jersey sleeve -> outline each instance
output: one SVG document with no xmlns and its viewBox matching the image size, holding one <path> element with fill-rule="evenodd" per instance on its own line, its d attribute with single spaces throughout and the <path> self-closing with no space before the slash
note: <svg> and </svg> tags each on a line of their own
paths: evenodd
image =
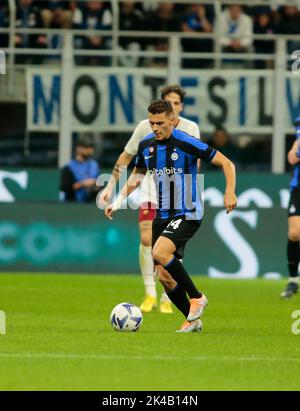
<svg viewBox="0 0 300 411">
<path fill-rule="evenodd" d="M 203 160 L 206 162 L 210 163 L 212 159 L 213 159 L 217 152 L 218 151 L 214 149 L 209 146 L 205 143 L 200 140 L 201 141 L 195 141 L 195 143 L 191 145 L 193 147 L 191 151 L 194 156 Z"/>
<path fill-rule="evenodd" d="M 140 122 L 135 129 L 132 135 L 126 145 L 124 149 L 127 153 L 133 156 L 135 156 L 137 154 L 140 141 L 144 138 L 146 134 L 145 135 L 144 129 L 143 122 Z"/>
</svg>

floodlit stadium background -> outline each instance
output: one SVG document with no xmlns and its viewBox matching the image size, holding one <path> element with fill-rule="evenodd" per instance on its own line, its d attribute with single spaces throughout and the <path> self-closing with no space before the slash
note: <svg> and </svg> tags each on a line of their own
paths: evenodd
<svg viewBox="0 0 300 411">
<path fill-rule="evenodd" d="M 20 13 L 17 0 L 0 0 L 0 367 L 0 390 L 95 390 L 100 405 L 100 391 L 135 391 L 174 390 L 180 396 L 182 390 L 299 390 L 300 326 L 299 294 L 285 301 L 279 297 L 287 281 L 286 252 L 290 169 L 285 156 L 295 138 L 294 118 L 300 114 L 300 14 L 298 1 L 244 1 L 242 52 L 229 52 L 226 45 L 231 41 L 223 32 L 225 9 L 236 1 L 204 0 L 190 3 L 184 0 L 127 2 L 123 0 L 99 1 L 35 0 L 30 13 Z M 63 203 L 60 191 L 60 170 L 72 157 L 78 140 L 84 138 L 94 142 L 101 173 L 109 173 L 138 122 L 146 117 L 149 101 L 158 97 L 160 88 L 167 83 L 179 83 L 187 92 L 183 116 L 198 122 L 203 141 L 218 145 L 213 135 L 216 127 L 225 127 L 230 138 L 219 150 L 236 162 L 238 208 L 227 215 L 223 205 L 224 178 L 221 172 L 203 164 L 205 204 L 205 217 L 200 230 L 187 246 L 184 264 L 197 286 L 208 296 L 209 306 L 202 318 L 202 333 L 177 334 L 184 318 L 175 307 L 172 315 L 155 310 L 144 315 L 142 327 L 137 333 L 118 333 L 113 330 L 109 321 L 112 308 L 125 300 L 139 306 L 145 294 L 139 267 L 138 195 L 131 199 L 131 210 L 121 210 L 110 223 L 95 204 Z M 96 14 L 87 19 L 87 7 L 92 7 Z M 194 15 L 201 14 L 201 25 Z"/>
<path fill-rule="evenodd" d="M 96 157 L 103 172 L 109 172 L 138 122 L 147 116 L 146 108 L 152 99 L 158 97 L 161 86 L 168 83 L 180 83 L 187 93 L 183 115 L 197 122 L 204 141 L 212 142 L 212 134 L 217 126 L 226 127 L 231 141 L 222 151 L 236 162 L 238 173 L 238 210 L 226 217 L 222 207 L 223 177 L 219 172 L 203 166 L 205 174 L 205 223 L 196 240 L 189 245 L 186 262 L 190 272 L 215 277 L 254 278 L 258 276 L 277 277 L 286 275 L 285 259 L 286 213 L 288 197 L 289 168 L 286 161 L 286 154 L 294 138 L 293 120 L 300 113 L 298 60 L 300 16 L 296 2 L 270 1 L 242 2 L 251 30 L 244 35 L 245 49 L 242 53 L 234 53 L 224 49 L 221 15 L 233 1 L 202 1 L 209 30 L 203 30 L 194 19 L 197 3 L 176 0 L 171 3 L 152 1 L 137 2 L 132 6 L 122 0 L 103 1 L 99 20 L 84 21 L 85 1 L 35 1 L 34 17 L 20 20 L 17 0 L 0 1 L 0 21 L 1 72 L 0 77 L 0 195 L 1 207 L 0 240 L 0 263 L 2 271 L 121 273 L 138 273 L 138 242 L 137 211 L 122 211 L 110 225 L 94 204 L 81 205 L 60 203 L 59 186 L 59 169 L 71 158 L 76 141 L 83 136 L 92 138 L 96 146 Z M 199 259 L 199 249 L 206 249 Z M 222 258 L 215 259 L 215 249 Z M 261 23 L 267 14 L 267 24 Z"/>
</svg>

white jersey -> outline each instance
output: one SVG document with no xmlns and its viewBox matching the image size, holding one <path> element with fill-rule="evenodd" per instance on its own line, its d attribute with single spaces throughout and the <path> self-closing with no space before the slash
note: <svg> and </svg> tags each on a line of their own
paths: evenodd
<svg viewBox="0 0 300 411">
<path fill-rule="evenodd" d="M 135 129 L 131 137 L 127 143 L 124 149 L 127 153 L 134 157 L 137 154 L 140 141 L 149 134 L 153 132 L 152 131 L 148 118 L 140 122 Z M 141 188 L 140 204 L 148 202 L 155 204 L 157 203 L 156 196 L 156 191 L 154 183 L 148 170 L 142 183 Z M 179 121 L 177 125 L 176 124 L 176 129 L 180 130 L 187 133 L 196 138 L 200 139 L 200 131 L 198 125 L 194 122 L 183 117 L 179 117 Z"/>
</svg>

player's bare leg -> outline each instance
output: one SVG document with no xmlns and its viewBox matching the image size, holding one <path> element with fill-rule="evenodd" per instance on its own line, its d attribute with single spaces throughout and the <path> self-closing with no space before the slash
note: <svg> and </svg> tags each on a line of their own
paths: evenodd
<svg viewBox="0 0 300 411">
<path fill-rule="evenodd" d="M 300 216 L 290 216 L 288 219 L 288 242 L 287 251 L 289 274 L 289 280 L 287 285 L 285 289 L 281 294 L 281 298 L 289 298 L 298 291 L 299 287 L 299 282 L 298 269 L 300 257 L 300 244 L 299 246 L 300 238 Z"/>
</svg>

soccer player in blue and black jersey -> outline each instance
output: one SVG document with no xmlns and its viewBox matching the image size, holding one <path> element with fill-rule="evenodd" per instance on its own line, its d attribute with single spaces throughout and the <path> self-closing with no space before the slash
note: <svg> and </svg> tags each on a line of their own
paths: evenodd
<svg viewBox="0 0 300 411">
<path fill-rule="evenodd" d="M 289 298 L 298 291 L 299 285 L 298 269 L 300 258 L 300 247 L 299 243 L 300 239 L 300 117 L 295 119 L 296 133 L 296 139 L 291 149 L 288 153 L 288 162 L 294 167 L 293 174 L 290 184 L 290 199 L 288 209 L 288 232 L 287 255 L 289 275 L 289 280 L 287 286 L 281 294 L 281 298 Z"/>
<path fill-rule="evenodd" d="M 115 211 L 119 209 L 124 199 L 140 184 L 141 178 L 148 170 L 154 179 L 157 195 L 157 211 L 152 230 L 153 257 L 155 261 L 159 278 L 172 302 L 182 312 L 186 319 L 179 332 L 201 331 L 202 325 L 200 318 L 207 303 L 207 298 L 195 285 L 185 269 L 180 259 L 182 259 L 186 242 L 194 235 L 201 225 L 203 213 L 203 206 L 197 187 L 197 159 L 201 159 L 222 168 L 226 179 L 226 188 L 224 196 L 224 205 L 228 213 L 236 207 L 237 199 L 235 193 L 235 167 L 231 161 L 220 153 L 194 137 L 174 128 L 174 116 L 171 103 L 163 100 L 156 100 L 148 107 L 148 116 L 153 133 L 149 134 L 140 142 L 135 167 L 126 184 L 116 200 L 105 209 L 105 214 L 110 220 Z"/>
</svg>

